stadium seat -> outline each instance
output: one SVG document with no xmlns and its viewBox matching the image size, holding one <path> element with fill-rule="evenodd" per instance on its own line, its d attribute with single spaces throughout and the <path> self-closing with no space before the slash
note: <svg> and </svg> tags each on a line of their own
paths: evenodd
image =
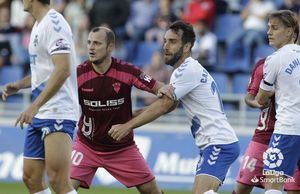
<svg viewBox="0 0 300 194">
<path fill-rule="evenodd" d="M 274 52 L 275 51 L 274 48 L 270 47 L 272 46 L 266 45 L 261 45 L 257 47 L 255 51 L 254 57 L 255 61 L 257 61 L 268 56 Z"/>
<path fill-rule="evenodd" d="M 13 82 L 19 80 L 23 78 L 23 71 L 21 67 L 19 66 L 6 66 L 0 69 L 0 86 L 4 86 L 6 84 L 10 82 Z M 22 102 L 22 95 L 18 94 L 17 95 L 13 95 L 8 98 L 7 101 L 8 102 Z"/>
<path fill-rule="evenodd" d="M 216 83 L 221 94 L 222 93 L 228 93 L 229 91 L 228 82 L 228 78 L 226 74 L 225 73 L 217 72 L 213 72 L 215 73 L 210 73 L 211 77 L 212 76 Z"/>
<path fill-rule="evenodd" d="M 138 46 L 138 49 L 136 54 L 133 60 L 133 63 L 136 65 L 141 67 L 145 65 L 146 64 L 150 63 L 151 59 L 152 56 L 155 51 L 158 51 L 163 48 L 162 47 L 159 43 L 151 42 L 140 42 Z"/>
<path fill-rule="evenodd" d="M 4 66 L 4 67 L 0 69 L 0 85 L 5 85 L 7 83 L 16 81 L 22 78 L 23 78 L 23 71 L 21 67 L 19 66 Z"/>
<path fill-rule="evenodd" d="M 242 94 L 246 94 L 248 84 L 250 79 L 250 75 L 248 74 L 235 74 L 233 78 L 232 89 L 233 91 L 232 92 L 237 94 L 238 93 Z"/>
<path fill-rule="evenodd" d="M 227 56 L 225 62 L 220 67 L 221 70 L 227 73 L 232 73 L 245 72 L 247 73 L 251 71 L 250 65 L 248 60 L 246 59 L 248 58 L 243 58 L 242 56 L 230 57 Z"/>
<path fill-rule="evenodd" d="M 218 42 L 226 42 L 227 38 L 232 34 L 232 31 L 242 27 L 242 21 L 239 15 L 237 14 L 226 14 L 222 15 L 219 15 L 216 20 L 214 28 L 214 32 L 216 35 L 218 39 Z"/>
</svg>

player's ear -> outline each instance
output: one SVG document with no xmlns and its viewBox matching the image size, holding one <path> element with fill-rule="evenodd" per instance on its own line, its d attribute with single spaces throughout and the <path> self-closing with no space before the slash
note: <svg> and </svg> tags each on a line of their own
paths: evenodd
<svg viewBox="0 0 300 194">
<path fill-rule="evenodd" d="M 292 37 L 294 34 L 294 32 L 292 28 L 290 27 L 288 28 L 287 29 L 287 33 L 285 34 L 289 37 L 291 37 L 294 38 Z"/>
<path fill-rule="evenodd" d="M 116 43 L 112 42 L 107 46 L 109 51 L 112 52 L 115 48 L 115 44 Z"/>
<path fill-rule="evenodd" d="M 189 52 L 190 52 L 191 48 L 191 46 L 192 46 L 190 42 L 186 43 L 185 43 L 183 47 L 183 51 L 184 53 Z"/>
</svg>

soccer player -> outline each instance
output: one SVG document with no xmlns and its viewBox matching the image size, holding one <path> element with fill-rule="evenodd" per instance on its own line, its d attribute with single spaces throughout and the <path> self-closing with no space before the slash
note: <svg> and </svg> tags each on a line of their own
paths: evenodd
<svg viewBox="0 0 300 194">
<path fill-rule="evenodd" d="M 24 10 L 32 14 L 36 20 L 31 33 L 29 48 L 31 72 L 30 75 L 14 83 L 9 83 L 5 88 L 2 96 L 3 100 L 21 89 L 31 87 L 32 91 L 33 101 L 31 105 L 17 118 L 15 125 L 19 125 L 23 128 L 24 123 L 29 124 L 26 133 L 24 149 L 23 180 L 27 187 L 30 193 L 43 194 L 50 194 L 51 192 L 45 182 L 44 175 L 46 170 L 49 178 L 49 182 L 54 192 L 58 194 L 73 194 L 77 193 L 73 188 L 69 178 L 73 132 L 78 118 L 78 112 L 79 108 L 77 92 L 75 52 L 71 29 L 62 15 L 49 7 L 50 0 L 24 0 Z"/>
<path fill-rule="evenodd" d="M 129 133 L 135 128 L 150 122 L 162 115 L 174 109 L 175 105 L 180 101 L 186 111 L 190 123 L 192 135 L 195 139 L 195 143 L 200 150 L 200 159 L 196 171 L 196 176 L 193 189 L 193 194 L 211 194 L 217 191 L 220 185 L 223 181 L 230 166 L 236 159 L 239 155 L 239 147 L 238 140 L 234 131 L 228 122 L 225 114 L 216 83 L 210 75 L 195 59 L 191 58 L 191 52 L 195 39 L 195 34 L 191 25 L 181 21 L 177 21 L 171 24 L 164 37 L 164 51 L 165 63 L 175 67 L 170 80 L 170 83 L 174 89 L 174 99 L 163 96 L 150 105 L 140 114 L 125 124 L 115 125 L 110 129 L 109 133 L 115 140 L 122 141 L 123 137 Z"/>
<path fill-rule="evenodd" d="M 161 194 L 162 192 L 156 183 L 155 178 L 149 168 L 145 160 L 139 151 L 133 139 L 133 132 L 129 133 L 120 141 L 116 141 L 108 135 L 108 131 L 113 125 L 126 122 L 132 118 L 131 90 L 133 86 L 146 91 L 156 94 L 162 84 L 156 81 L 149 76 L 143 73 L 139 68 L 118 59 L 112 57 L 112 52 L 115 46 L 115 36 L 111 29 L 104 27 L 96 27 L 91 30 L 89 34 L 87 44 L 89 59 L 78 66 L 77 73 L 79 100 L 82 110 L 77 137 L 73 146 L 71 174 L 71 177 L 74 188 L 82 187 L 89 188 L 92 180 L 98 168 L 102 167 L 106 170 L 120 182 L 127 187 L 136 187 L 139 192 L 143 194 Z"/>
<path fill-rule="evenodd" d="M 259 119 L 258 124 L 252 139 L 244 155 L 237 177 L 237 184 L 233 194 L 250 194 L 254 186 L 257 187 L 264 188 L 266 178 L 263 174 L 263 156 L 264 152 L 268 149 L 268 145 L 272 134 L 274 129 L 275 119 L 275 97 L 273 96 L 271 97 L 267 107 L 263 107 L 256 102 L 255 97 L 258 92 L 260 83 L 263 77 L 263 66 L 266 59 L 260 59 L 256 64 L 253 71 L 247 91 L 248 91 L 246 96 L 245 101 L 247 105 L 253 108 L 262 108 L 261 113 Z M 300 193 L 300 174 L 298 170 L 294 173 L 294 182 L 292 181 L 285 183 L 285 188 L 288 192 L 288 194 L 295 194 Z"/>
<path fill-rule="evenodd" d="M 259 91 L 256 97 L 257 102 L 261 105 L 268 103 L 270 97 L 274 95 L 275 91 L 276 117 L 274 130 L 269 145 L 269 147 L 264 155 L 264 171 L 267 176 L 265 177 L 273 181 L 267 181 L 265 186 L 266 194 L 281 194 L 285 177 L 292 177 L 294 173 L 294 170 L 300 158 L 300 153 L 298 148 L 300 147 L 300 88 L 299 82 L 300 76 L 300 46 L 296 44 L 299 33 L 299 27 L 297 19 L 293 12 L 286 10 L 280 10 L 270 14 L 268 18 L 268 33 L 269 44 L 278 50 L 268 57 L 265 62 L 263 68 L 264 74 Z"/>
</svg>

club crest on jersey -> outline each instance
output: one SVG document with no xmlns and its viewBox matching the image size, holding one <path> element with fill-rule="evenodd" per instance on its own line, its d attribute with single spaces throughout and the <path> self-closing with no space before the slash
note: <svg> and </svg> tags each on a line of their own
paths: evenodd
<svg viewBox="0 0 300 194">
<path fill-rule="evenodd" d="M 33 43 L 35 47 L 37 46 L 38 42 L 38 35 L 35 35 L 35 37 Z"/>
<path fill-rule="evenodd" d="M 113 87 L 115 92 L 118 93 L 120 89 L 121 85 L 121 83 L 120 82 L 116 82 L 112 84 Z"/>
</svg>

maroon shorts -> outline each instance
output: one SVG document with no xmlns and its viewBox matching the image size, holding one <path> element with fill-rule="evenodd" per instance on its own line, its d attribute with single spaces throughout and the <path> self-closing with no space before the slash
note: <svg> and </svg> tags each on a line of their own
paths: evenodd
<svg viewBox="0 0 300 194">
<path fill-rule="evenodd" d="M 120 182 L 127 187 L 131 187 L 143 184 L 149 182 L 155 178 L 151 171 L 136 145 L 133 145 L 116 151 L 108 152 L 102 152 L 96 151 L 85 145 L 77 138 L 73 146 L 72 158 L 71 173 L 71 178 L 77 180 L 81 182 L 80 186 L 82 187 L 89 188 L 91 184 L 93 178 L 98 168 L 101 167 L 107 171 Z"/>
<path fill-rule="evenodd" d="M 243 157 L 243 158 L 237 177 L 237 182 L 241 183 L 246 185 L 259 187 L 264 188 L 265 182 L 263 181 L 265 177 L 262 172 L 263 172 L 263 153 L 268 149 L 268 145 L 252 141 L 251 141 Z M 295 181 L 287 182 L 284 185 L 285 190 L 291 191 L 294 190 L 300 190 L 300 173 L 298 169 L 297 167 L 293 176 Z"/>
</svg>

